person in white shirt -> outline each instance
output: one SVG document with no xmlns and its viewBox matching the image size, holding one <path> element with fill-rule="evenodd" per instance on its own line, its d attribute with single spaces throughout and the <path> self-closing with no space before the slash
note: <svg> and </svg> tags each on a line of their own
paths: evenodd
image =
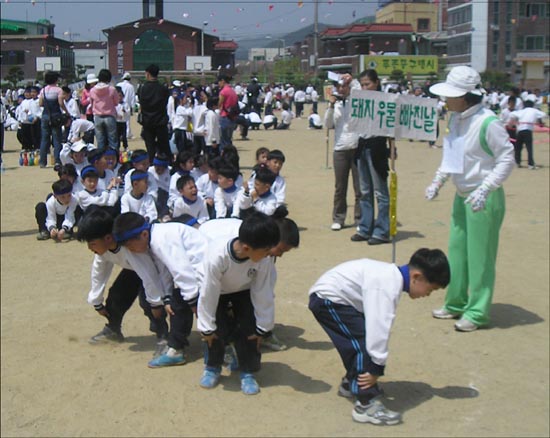
<svg viewBox="0 0 550 438">
<path fill-rule="evenodd" d="M 323 127 L 323 123 L 320 116 L 317 113 L 317 112 L 312 109 L 310 114 L 308 117 L 308 128 L 311 129 L 322 129 Z"/>
<path fill-rule="evenodd" d="M 274 219 L 260 212 L 252 212 L 243 222 L 239 229 L 238 237 L 210 242 L 204 264 L 204 283 L 199 296 L 197 311 L 197 326 L 207 344 L 206 366 L 200 381 L 201 387 L 209 389 L 218 385 L 225 352 L 225 345 L 230 336 L 234 342 L 240 368 L 241 390 L 245 395 L 259 394 L 260 388 L 253 374 L 261 368 L 261 355 L 260 351 L 261 339 L 270 333 L 274 326 L 274 304 L 272 267 L 268 252 L 280 242 L 280 231 Z M 232 317 L 227 310 L 228 305 L 232 306 Z M 232 334 L 228 332 L 228 327 L 233 327 Z"/>
<path fill-rule="evenodd" d="M 207 174 L 203 175 L 196 180 L 196 184 L 199 196 L 205 200 L 207 207 L 210 219 L 215 218 L 214 199 L 215 192 L 218 187 L 218 170 L 221 164 L 221 157 L 217 157 L 208 160 L 208 167 Z"/>
<path fill-rule="evenodd" d="M 171 292 L 163 297 L 166 313 L 170 314 L 170 330 L 168 336 L 167 349 L 148 363 L 149 368 L 155 368 L 185 364 L 184 347 L 189 345 L 187 339 L 191 331 L 193 323 L 193 315 L 196 311 L 198 295 L 203 283 L 204 271 L 203 264 L 208 242 L 204 236 L 192 227 L 179 223 L 148 224 L 143 217 L 135 213 L 125 213 L 117 217 L 114 222 L 113 231 L 118 243 L 122 245 L 132 253 L 143 254 L 150 254 L 160 272 L 161 278 L 166 290 Z"/>
<path fill-rule="evenodd" d="M 60 160 L 63 165 L 69 163 L 73 164 L 76 170 L 80 175 L 80 171 L 86 166 L 89 165 L 86 155 L 87 155 L 88 145 L 83 141 L 81 140 L 74 143 L 65 143 L 62 150 L 60 154 Z"/>
<path fill-rule="evenodd" d="M 138 149 L 133 151 L 131 157 L 131 161 L 133 168 L 127 171 L 124 176 L 124 191 L 125 193 L 129 192 L 132 188 L 131 176 L 135 170 L 147 171 L 149 174 L 147 181 L 148 186 L 147 193 L 151 195 L 155 201 L 158 201 L 158 190 L 157 179 L 154 177 L 153 172 L 149 172 L 150 162 L 148 152 L 143 149 Z"/>
<path fill-rule="evenodd" d="M 214 196 L 214 206 L 216 214 L 216 218 L 234 217 L 238 217 L 238 208 L 236 208 L 236 201 L 240 191 L 244 191 L 244 188 L 236 186 L 236 182 L 239 177 L 239 170 L 228 164 L 223 163 L 218 170 L 218 186 L 215 191 Z"/>
<path fill-rule="evenodd" d="M 193 150 L 193 142 L 187 137 L 189 125 L 193 115 L 193 109 L 189 102 L 188 97 L 183 96 L 177 100 L 178 104 L 175 113 L 173 117 L 172 126 L 174 133 L 174 137 L 178 151 L 189 150 Z"/>
<path fill-rule="evenodd" d="M 72 193 L 72 185 L 67 179 L 60 179 L 52 184 L 52 190 L 53 194 L 44 202 L 38 203 L 35 208 L 35 216 L 39 230 L 36 240 L 46 240 L 50 238 L 59 241 L 72 238 L 73 228 L 76 222 L 75 217 L 75 211 L 78 204 L 76 199 Z"/>
<path fill-rule="evenodd" d="M 174 164 L 174 168 L 175 172 L 171 175 L 170 181 L 168 199 L 167 205 L 172 212 L 176 199 L 180 197 L 177 187 L 177 181 L 183 176 L 190 175 L 194 167 L 194 158 L 192 152 L 189 150 L 184 150 L 178 154 L 177 158 Z"/>
<path fill-rule="evenodd" d="M 204 151 L 205 145 L 205 131 L 206 113 L 208 109 L 207 106 L 208 94 L 203 90 L 201 90 L 199 96 L 200 102 L 195 104 L 193 107 L 192 121 L 193 127 L 193 133 L 194 151 L 195 155 L 200 153 Z"/>
<path fill-rule="evenodd" d="M 154 198 L 149 194 L 147 193 L 148 185 L 147 181 L 149 174 L 147 171 L 139 170 L 135 169 L 131 176 L 131 190 L 123 194 L 121 198 L 121 213 L 133 212 L 139 214 L 145 218 L 149 222 L 157 221 L 158 213 L 156 207 Z"/>
<path fill-rule="evenodd" d="M 514 96 L 510 96 L 508 100 L 508 106 L 502 110 L 499 116 L 500 120 L 504 125 L 509 136 L 510 136 L 510 140 L 514 145 L 514 149 L 516 149 L 517 128 L 516 123 L 516 119 L 512 117 L 513 114 L 516 109 L 516 102 L 517 98 Z"/>
<path fill-rule="evenodd" d="M 500 230 L 505 214 L 505 197 L 502 185 L 515 167 L 513 147 L 503 126 L 493 112 L 481 105 L 483 93 L 480 75 L 469 66 L 457 66 L 450 71 L 445 82 L 430 86 L 430 93 L 447 98 L 448 109 L 452 113 L 448 125 L 450 134 L 444 139 L 443 158 L 441 164 L 425 194 L 428 200 L 434 199 L 445 182 L 451 176 L 456 189 L 451 220 L 449 242 L 449 261 L 451 266 L 452 276 L 443 307 L 432 312 L 435 318 L 444 319 L 461 318 L 454 324 L 457 331 L 470 332 L 489 323 L 489 314 L 495 282 L 495 269 Z M 456 160 L 455 153 L 463 158 Z M 448 154 L 451 149 L 454 155 Z"/>
<path fill-rule="evenodd" d="M 114 178 L 116 181 L 116 176 L 114 172 L 106 166 L 108 165 L 105 155 L 105 150 L 94 149 L 92 150 L 88 150 L 87 154 L 87 158 L 90 165 L 94 167 L 96 172 L 98 176 L 97 187 L 98 190 L 103 191 L 107 189 L 107 187 L 111 182 Z M 117 181 L 115 185 L 119 183 Z"/>
<path fill-rule="evenodd" d="M 156 205 L 159 218 L 164 218 L 169 213 L 168 204 L 167 206 L 170 181 L 171 176 L 170 173 L 171 168 L 169 158 L 161 153 L 159 153 L 154 157 L 152 165 L 148 167 L 149 179 L 151 178 L 155 181 L 157 188 L 157 194 Z"/>
<path fill-rule="evenodd" d="M 268 115 L 273 113 L 273 104 L 272 106 L 274 96 L 273 92 L 270 86 L 265 87 L 264 109 L 264 115 Z"/>
<path fill-rule="evenodd" d="M 335 188 L 333 200 L 332 221 L 331 230 L 338 231 L 344 227 L 347 213 L 347 191 L 350 172 L 351 172 L 355 203 L 354 208 L 354 218 L 357 223 L 361 217 L 360 201 L 361 195 L 357 165 L 355 157 L 359 138 L 359 133 L 349 129 L 348 123 L 351 105 L 343 105 L 349 93 L 349 85 L 352 81 L 349 75 L 344 83 L 338 85 L 337 94 L 332 94 L 329 98 L 329 106 L 326 111 L 324 121 L 327 129 L 334 129 L 333 161 L 335 180 Z"/>
<path fill-rule="evenodd" d="M 304 105 L 306 101 L 306 94 L 302 88 L 300 88 L 295 92 L 294 96 L 295 110 L 296 117 L 301 118 L 304 109 Z"/>
<path fill-rule="evenodd" d="M 75 196 L 78 203 L 83 212 L 92 205 L 107 207 L 111 207 L 112 214 L 119 213 L 116 211 L 115 205 L 118 199 L 118 194 L 116 188 L 117 181 L 114 176 L 104 190 L 99 188 L 97 170 L 91 165 L 82 168 L 80 176 L 84 189 L 76 193 Z"/>
<path fill-rule="evenodd" d="M 245 115 L 245 116 L 249 121 L 251 131 L 252 130 L 259 130 L 262 123 L 262 119 L 260 117 L 256 112 L 252 111 L 251 112 Z"/>
<path fill-rule="evenodd" d="M 101 331 L 90 339 L 90 343 L 95 344 L 111 341 L 123 343 L 124 339 L 121 329 L 123 317 L 138 296 L 139 303 L 149 320 L 149 328 L 157 336 L 157 350 L 165 349 L 168 332 L 168 326 L 163 306 L 163 296 L 171 291 L 172 287 L 167 289 L 161 278 L 157 267 L 149 254 L 142 254 L 132 253 L 118 244 L 113 233 L 113 216 L 100 207 L 91 208 L 82 218 L 78 226 L 77 237 L 79 241 L 87 243 L 88 249 L 94 253 L 94 258 L 91 271 L 91 288 L 88 294 L 88 303 L 93 306 L 99 315 L 106 318 L 108 322 Z M 103 296 L 115 264 L 122 268 L 110 288 L 105 304 Z"/>
<path fill-rule="evenodd" d="M 74 143 L 81 139 L 86 143 L 89 144 L 93 143 L 94 135 L 94 123 L 84 119 L 80 118 L 72 121 L 67 138 L 68 142 Z"/>
<path fill-rule="evenodd" d="M 205 115 L 205 154 L 210 158 L 214 156 L 218 156 L 220 154 L 219 145 L 221 136 L 219 116 L 216 111 L 218 108 L 218 97 L 210 97 L 207 102 L 207 111 Z"/>
<path fill-rule="evenodd" d="M 198 192 L 194 178 L 190 175 L 179 177 L 176 186 L 181 196 L 175 200 L 173 210 L 172 216 L 174 220 L 184 214 L 189 215 L 196 219 L 200 225 L 209 219 L 209 215 L 205 200 L 202 197 L 198 196 Z"/>
<path fill-rule="evenodd" d="M 124 150 L 128 150 L 127 125 L 129 122 L 131 114 L 131 109 L 129 105 L 125 100 L 123 90 L 117 85 L 116 90 L 119 98 L 119 102 L 116 107 L 116 117 L 115 115 L 117 130 L 117 150 L 120 150 L 121 143 Z"/>
<path fill-rule="evenodd" d="M 282 106 L 283 112 L 282 110 L 281 117 L 281 123 L 278 124 L 275 129 L 280 130 L 284 130 L 289 129 L 293 118 L 294 118 L 294 114 L 290 111 L 290 107 L 288 103 L 284 102 Z"/>
<path fill-rule="evenodd" d="M 268 130 L 272 126 L 275 130 L 277 127 L 278 121 L 276 117 L 272 114 L 266 114 L 263 119 L 262 122 L 263 125 L 265 130 Z"/>
<path fill-rule="evenodd" d="M 290 84 L 286 84 L 286 87 L 284 93 L 284 97 L 287 104 L 288 102 L 288 110 L 290 111 L 292 110 L 292 106 L 294 99 L 295 91 L 294 87 Z"/>
<path fill-rule="evenodd" d="M 524 144 L 526 148 L 528 156 L 528 168 L 531 170 L 535 170 L 538 168 L 535 163 L 533 149 L 533 132 L 535 124 L 542 125 L 542 120 L 548 116 L 545 113 L 533 107 L 537 99 L 534 94 L 529 94 L 524 102 L 524 108 L 513 112 L 510 117 L 517 125 L 517 138 L 514 146 L 515 150 L 515 160 L 518 167 L 521 167 L 521 153 Z"/>
<path fill-rule="evenodd" d="M 131 82 L 131 76 L 129 72 L 125 72 L 122 77 L 122 81 L 116 84 L 116 85 L 122 89 L 124 96 L 124 100 L 128 105 L 130 109 L 130 113 L 128 118 L 126 122 L 127 127 L 126 136 L 128 139 L 132 139 L 133 135 L 131 131 L 131 125 L 130 120 L 137 103 L 136 99 L 136 95 L 134 87 Z"/>
<path fill-rule="evenodd" d="M 277 199 L 270 189 L 276 179 L 276 175 L 263 164 L 255 172 L 253 184 L 253 189 L 249 190 L 248 184 L 245 185 L 244 190 L 240 191 L 237 197 L 233 214 L 234 217 L 240 217 L 247 210 L 252 208 L 270 216 L 274 214 L 278 204 Z"/>
<path fill-rule="evenodd" d="M 450 269 L 448 261 L 444 253 L 437 249 L 422 248 L 415 252 L 407 265 L 399 266 L 366 258 L 345 262 L 325 272 L 309 290 L 309 309 L 330 338 L 342 359 L 346 372 L 340 383 L 338 394 L 343 397 L 356 399 L 352 415 L 353 421 L 386 425 L 395 425 L 401 421 L 401 414 L 387 409 L 381 401 L 382 391 L 377 383 L 379 377 L 383 375 L 388 357 L 388 348 L 390 335 L 401 293 L 406 291 L 411 299 L 415 299 L 428 296 L 435 290 L 446 287 L 450 278 Z"/>
</svg>

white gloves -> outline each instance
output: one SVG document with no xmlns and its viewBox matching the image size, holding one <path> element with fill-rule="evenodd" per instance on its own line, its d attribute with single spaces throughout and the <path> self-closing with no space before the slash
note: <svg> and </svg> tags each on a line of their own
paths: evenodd
<svg viewBox="0 0 550 438">
<path fill-rule="evenodd" d="M 471 204 L 472 210 L 473 212 L 477 212 L 484 209 L 490 190 L 484 185 L 482 185 L 476 189 L 468 196 L 464 202 L 466 204 Z"/>
<path fill-rule="evenodd" d="M 447 180 L 449 175 L 441 172 L 438 170 L 436 173 L 434 178 L 431 184 L 426 188 L 425 192 L 425 196 L 427 200 L 432 200 L 437 196 L 439 191 L 444 184 Z"/>
</svg>

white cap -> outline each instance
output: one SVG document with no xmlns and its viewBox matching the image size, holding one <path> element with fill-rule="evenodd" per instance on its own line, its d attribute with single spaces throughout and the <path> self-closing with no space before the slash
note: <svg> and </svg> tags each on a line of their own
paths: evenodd
<svg viewBox="0 0 550 438">
<path fill-rule="evenodd" d="M 534 103 L 536 103 L 537 99 L 537 96 L 534 94 L 528 94 L 525 98 L 524 100 L 526 101 L 530 101 Z"/>
<path fill-rule="evenodd" d="M 182 82 L 178 80 L 175 80 L 171 83 L 176 87 L 180 87 L 182 84 Z"/>
<path fill-rule="evenodd" d="M 431 86 L 429 90 L 431 94 L 447 97 L 460 97 L 469 93 L 481 96 L 486 91 L 481 86 L 481 79 L 479 73 L 471 67 L 465 66 L 459 66 L 452 68 L 447 77 L 445 82 L 439 83 Z"/>
<path fill-rule="evenodd" d="M 130 73 L 129 72 L 125 72 L 122 77 L 122 79 L 130 79 L 131 77 Z"/>
<path fill-rule="evenodd" d="M 87 149 L 88 146 L 84 141 L 80 140 L 71 145 L 70 150 L 74 152 L 79 152 L 85 149 Z"/>
<path fill-rule="evenodd" d="M 97 83 L 98 81 L 98 79 L 94 73 L 89 73 L 91 74 L 88 74 L 86 79 L 86 83 L 90 84 Z"/>
</svg>

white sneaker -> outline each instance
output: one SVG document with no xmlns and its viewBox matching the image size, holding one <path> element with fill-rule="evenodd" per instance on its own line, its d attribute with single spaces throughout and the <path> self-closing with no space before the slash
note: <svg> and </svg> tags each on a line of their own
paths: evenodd
<svg viewBox="0 0 550 438">
<path fill-rule="evenodd" d="M 378 398 L 372 399 L 366 406 L 357 401 L 352 412 L 352 417 L 354 421 L 365 423 L 369 423 L 387 425 L 397 425 L 401 420 L 401 414 L 397 412 L 387 409 Z"/>
<path fill-rule="evenodd" d="M 331 230 L 336 231 L 338 231 L 342 229 L 342 225 L 338 223 L 337 224 L 336 222 L 331 225 Z"/>
<path fill-rule="evenodd" d="M 474 331 L 478 329 L 478 326 L 472 322 L 466 319 L 462 318 L 454 324 L 454 326 L 457 331 L 466 332 L 470 332 Z"/>
<path fill-rule="evenodd" d="M 434 318 L 441 319 L 456 319 L 461 316 L 459 315 L 461 314 L 453 313 L 448 311 L 444 308 L 439 308 L 441 309 L 436 309 L 432 311 L 432 315 Z"/>
</svg>

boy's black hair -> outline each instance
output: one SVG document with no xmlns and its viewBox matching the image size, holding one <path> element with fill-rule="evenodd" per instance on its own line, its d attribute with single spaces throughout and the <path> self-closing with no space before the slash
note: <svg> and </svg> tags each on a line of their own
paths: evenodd
<svg viewBox="0 0 550 438">
<path fill-rule="evenodd" d="M 61 179 L 57 181 L 55 181 L 52 185 L 52 190 L 54 194 L 64 194 L 70 192 L 72 189 L 72 183 L 69 181 L 65 179 Z"/>
<path fill-rule="evenodd" d="M 194 159 L 195 165 L 195 167 L 200 168 L 202 165 L 207 164 L 208 158 L 206 154 L 203 154 L 199 155 L 195 155 Z"/>
<path fill-rule="evenodd" d="M 44 81 L 46 85 L 51 85 L 55 84 L 58 80 L 60 76 L 61 75 L 57 72 L 51 71 L 46 71 L 44 75 Z"/>
<path fill-rule="evenodd" d="M 68 93 L 71 97 L 72 93 L 71 89 L 67 86 L 62 86 L 64 87 L 61 87 L 63 92 Z"/>
<path fill-rule="evenodd" d="M 89 165 L 84 167 L 81 171 L 80 176 L 81 174 L 81 179 L 84 180 L 87 178 L 99 178 L 99 175 L 97 171 L 93 165 Z"/>
<path fill-rule="evenodd" d="M 285 101 L 282 105 L 282 109 L 285 110 L 289 110 L 290 108 L 288 103 L 286 102 Z"/>
<path fill-rule="evenodd" d="M 57 173 L 60 178 L 65 175 L 70 176 L 76 179 L 78 178 L 78 174 L 74 165 L 74 164 L 70 163 L 66 163 L 60 167 Z"/>
<path fill-rule="evenodd" d="M 77 239 L 82 242 L 86 241 L 87 242 L 105 237 L 106 236 L 112 234 L 114 218 L 108 211 L 101 207 L 96 205 L 91 205 L 86 210 L 78 224 Z"/>
<path fill-rule="evenodd" d="M 222 159 L 227 163 L 230 164 L 238 170 L 240 169 L 240 159 L 237 148 L 234 145 L 230 144 L 225 146 L 222 150 L 221 155 Z"/>
<path fill-rule="evenodd" d="M 258 160 L 260 156 L 261 155 L 265 153 L 269 154 L 269 149 L 265 147 L 261 147 L 257 149 L 255 153 L 256 157 L 256 160 Z"/>
<path fill-rule="evenodd" d="M 156 78 L 158 75 L 160 70 L 158 65 L 154 64 L 150 64 L 145 70 L 147 72 L 152 76 Z"/>
<path fill-rule="evenodd" d="M 113 228 L 113 234 L 117 240 L 120 244 L 124 244 L 128 239 L 120 238 L 129 231 L 133 230 L 138 229 L 146 224 L 146 219 L 138 213 L 128 212 L 118 215 L 114 221 Z"/>
<path fill-rule="evenodd" d="M 525 108 L 530 108 L 534 107 L 534 102 L 531 100 L 525 100 L 523 103 Z"/>
<path fill-rule="evenodd" d="M 178 153 L 176 160 L 176 172 L 179 168 L 179 165 L 182 164 L 186 163 L 188 160 L 193 159 L 194 161 L 194 156 L 192 151 L 188 150 L 183 150 Z"/>
<path fill-rule="evenodd" d="M 144 149 L 137 149 L 133 151 L 132 152 L 131 156 L 130 161 L 133 162 L 132 159 L 134 157 L 138 157 L 143 155 L 147 155 L 147 159 L 148 157 L 148 152 Z"/>
<path fill-rule="evenodd" d="M 93 149 L 87 153 L 87 157 L 90 164 L 92 165 L 104 155 L 105 151 L 104 149 Z"/>
<path fill-rule="evenodd" d="M 143 170 L 135 169 L 132 174 L 131 177 L 131 183 L 132 187 L 134 186 L 134 182 L 135 182 L 139 179 L 135 177 L 141 175 L 147 175 L 148 177 L 148 172 Z"/>
<path fill-rule="evenodd" d="M 288 212 L 286 205 L 282 204 L 283 205 L 278 206 L 272 216 L 275 220 L 279 228 L 280 234 L 280 241 L 296 249 L 299 245 L 300 241 L 299 229 L 296 223 L 291 219 L 287 218 Z"/>
<path fill-rule="evenodd" d="M 283 152 L 277 149 L 273 149 L 275 150 L 271 150 L 268 154 L 268 160 L 276 159 L 282 161 L 284 164 L 285 160 L 285 156 Z"/>
<path fill-rule="evenodd" d="M 218 174 L 226 178 L 227 178 L 233 179 L 234 183 L 237 180 L 239 173 L 238 169 L 237 169 L 233 166 L 227 163 L 223 163 L 218 170 Z"/>
<path fill-rule="evenodd" d="M 208 109 L 212 110 L 214 106 L 218 106 L 219 102 L 219 97 L 215 96 L 213 96 L 208 98 L 206 105 Z"/>
<path fill-rule="evenodd" d="M 276 222 L 272 217 L 258 211 L 254 211 L 247 215 L 246 219 L 244 219 L 239 229 L 239 234 L 238 238 L 241 243 L 249 245 L 253 249 L 258 249 L 271 248 L 277 245 L 280 239 L 280 232 Z"/>
<path fill-rule="evenodd" d="M 513 96 L 509 96 L 508 101 L 508 103 L 513 103 L 511 102 L 516 103 L 517 101 L 517 97 L 512 95 Z"/>
<path fill-rule="evenodd" d="M 435 249 L 421 248 L 412 255 L 409 264 L 409 268 L 414 268 L 419 270 L 429 283 L 436 284 L 444 288 L 449 284 L 451 275 L 448 260 L 445 254 L 440 249 Z"/>
<path fill-rule="evenodd" d="M 119 93 L 124 94 L 123 91 L 122 87 L 118 86 L 115 86 L 115 88 L 118 94 Z"/>
<path fill-rule="evenodd" d="M 260 165 L 256 171 L 255 174 L 255 179 L 265 184 L 267 184 L 271 185 L 275 182 L 277 175 L 264 165 Z"/>
<path fill-rule="evenodd" d="M 101 69 L 98 74 L 97 79 L 101 82 L 106 83 L 110 83 L 112 78 L 112 76 L 111 72 L 107 69 Z"/>
<path fill-rule="evenodd" d="M 176 182 L 176 187 L 178 191 L 182 190 L 187 184 L 187 183 L 191 181 L 194 183 L 196 183 L 195 182 L 194 178 L 190 175 L 182 175 Z"/>
<path fill-rule="evenodd" d="M 208 167 L 213 170 L 218 171 L 221 166 L 222 166 L 223 162 L 221 158 L 222 157 L 217 156 L 216 157 L 208 159 Z"/>
</svg>

